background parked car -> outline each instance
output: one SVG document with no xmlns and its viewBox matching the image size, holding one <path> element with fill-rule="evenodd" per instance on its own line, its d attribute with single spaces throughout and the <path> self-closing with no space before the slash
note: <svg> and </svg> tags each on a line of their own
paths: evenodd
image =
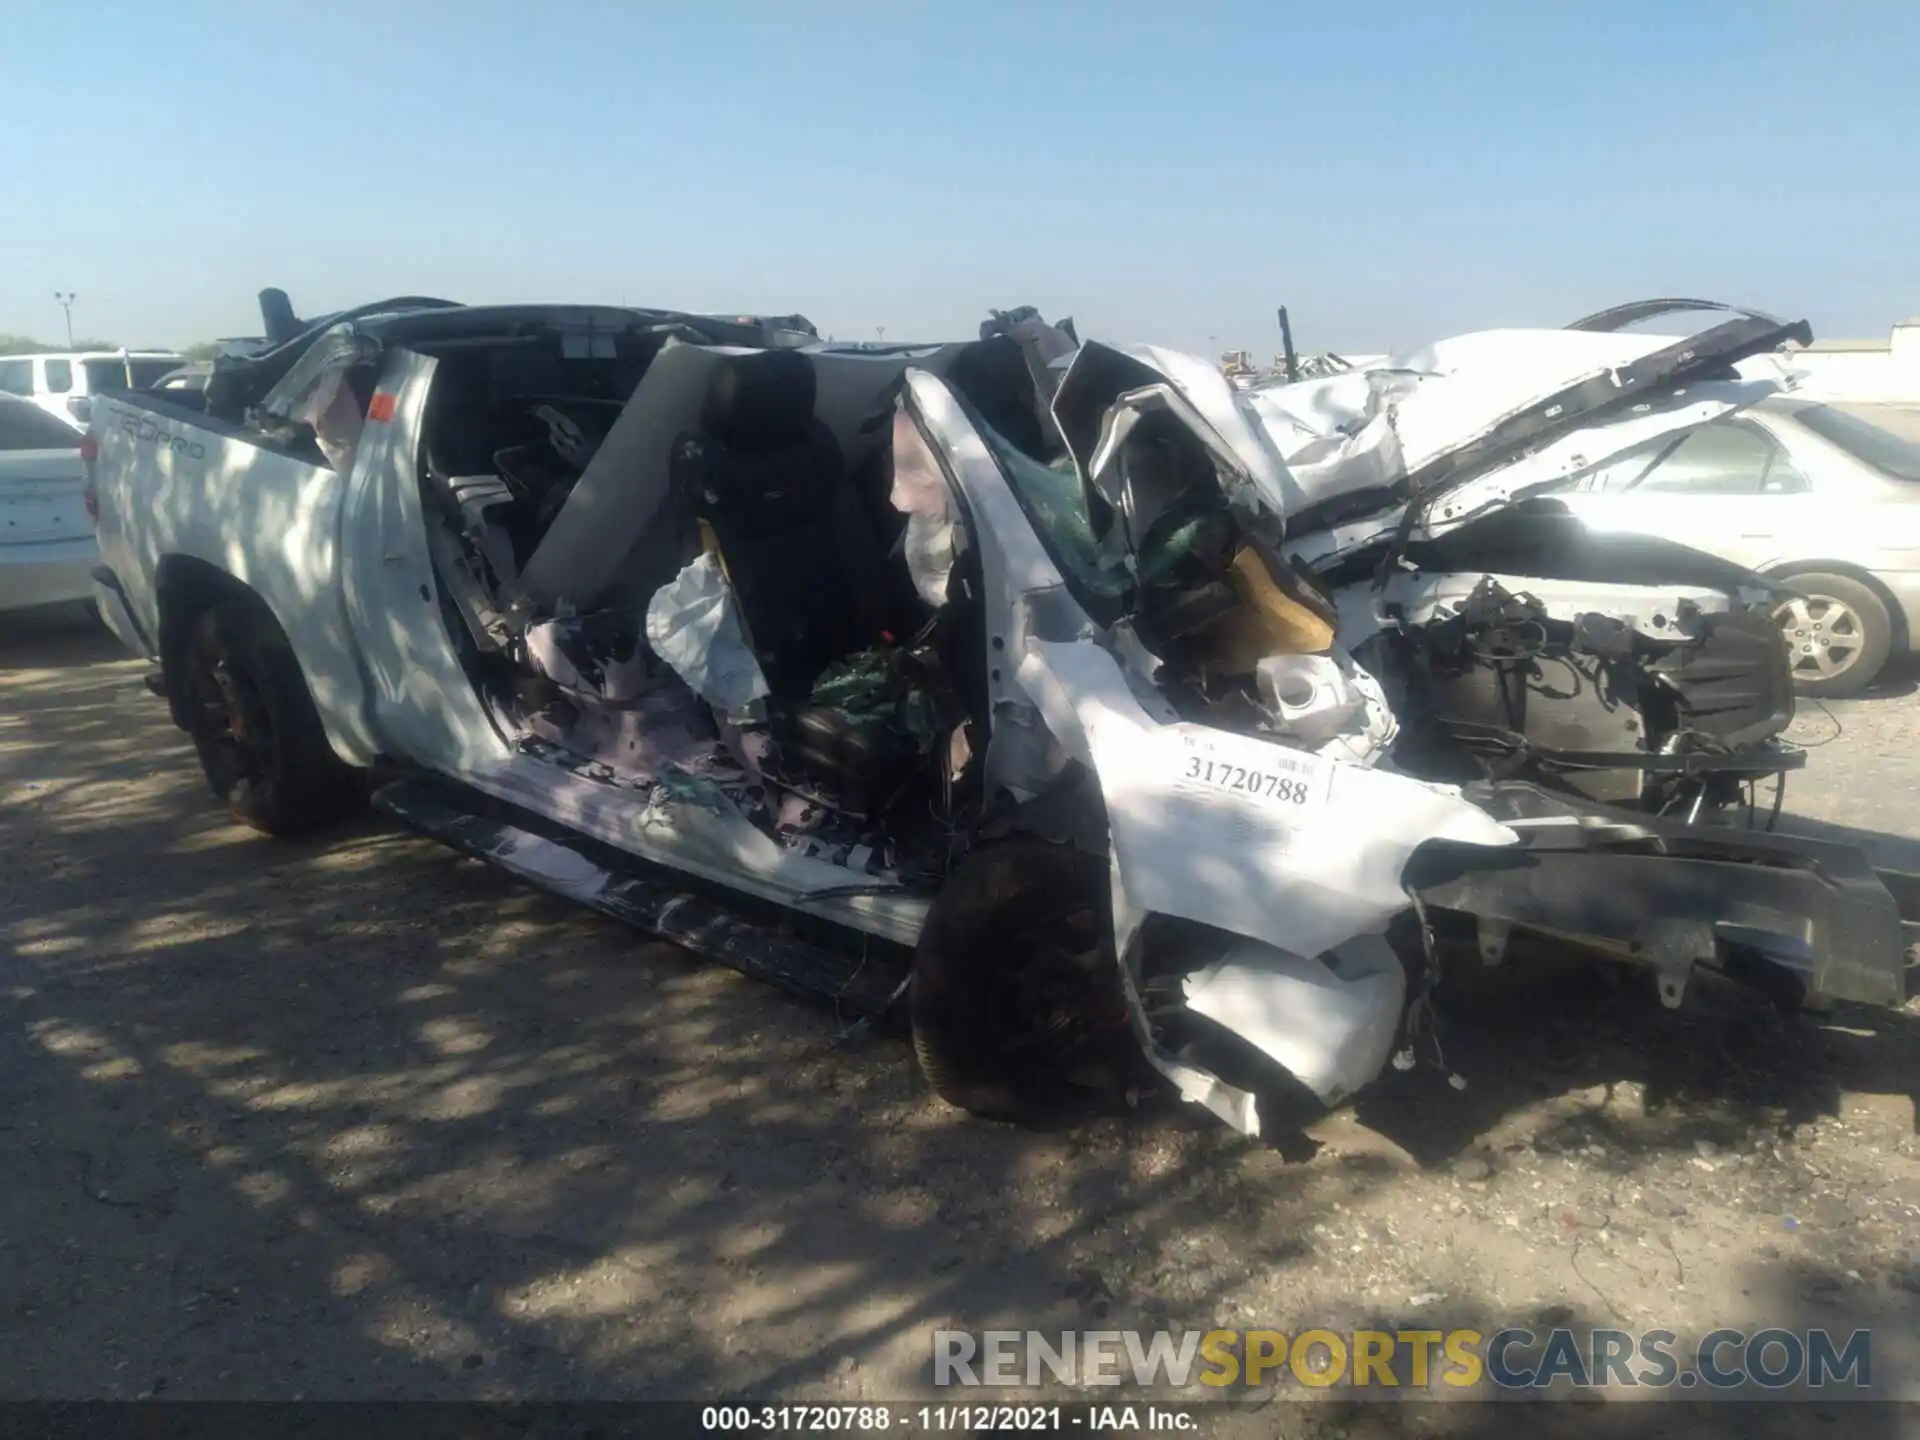
<svg viewBox="0 0 1920 1440">
<path fill-rule="evenodd" d="M 91 571 L 99 558 L 85 494 L 86 474 L 81 453 L 82 434 L 27 400 L 0 393 L 0 612 L 89 599 L 92 594 Z"/>
<path fill-rule="evenodd" d="M 92 397 L 113 391 L 144 389 L 186 362 L 182 356 L 171 352 L 126 350 L 52 353 L 0 357 L 0 392 L 23 397 L 82 431 L 89 423 Z"/>
<path fill-rule="evenodd" d="M 1562 488 L 1561 498 L 1593 528 L 1663 535 L 1780 579 L 1801 594 L 1775 612 L 1793 657 L 1796 686 L 1802 694 L 1833 697 L 1857 695 L 1874 683 L 1890 656 L 1910 651 L 1920 607 L 1920 445 L 1831 405 L 1774 397 L 1753 407 L 1614 455 Z"/>
</svg>

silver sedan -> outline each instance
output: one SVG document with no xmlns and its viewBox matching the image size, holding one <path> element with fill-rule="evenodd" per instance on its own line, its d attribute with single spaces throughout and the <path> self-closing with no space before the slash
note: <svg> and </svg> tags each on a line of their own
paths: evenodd
<svg viewBox="0 0 1920 1440">
<path fill-rule="evenodd" d="M 1662 535 L 1773 576 L 1798 593 L 1775 612 L 1793 659 L 1796 688 L 1804 695 L 1835 697 L 1860 694 L 1873 683 L 1890 657 L 1909 650 L 1920 609 L 1920 446 L 1853 413 L 1825 404 L 1776 396 L 1756 406 L 1622 452 L 1576 478 L 1559 495 L 1590 527 Z"/>
</svg>

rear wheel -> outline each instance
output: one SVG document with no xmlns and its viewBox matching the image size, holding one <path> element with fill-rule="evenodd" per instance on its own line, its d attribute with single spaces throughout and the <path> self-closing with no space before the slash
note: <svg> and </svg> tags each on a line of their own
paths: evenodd
<svg viewBox="0 0 1920 1440">
<path fill-rule="evenodd" d="M 991 844 L 969 854 L 954 871 L 931 905 L 915 954 L 910 998 L 915 1055 L 930 1085 L 944 1101 L 975 1114 L 996 1119 L 1033 1120 L 1060 1106 L 1089 1071 L 1110 1070 L 1127 1038 L 1129 1018 L 1113 957 L 1105 865 L 1097 857 L 1024 835 Z"/>
<path fill-rule="evenodd" d="M 1801 572 L 1781 577 L 1783 582 L 1802 593 L 1778 605 L 1773 616 L 1787 644 L 1796 690 L 1805 696 L 1837 698 L 1859 695 L 1876 680 L 1890 653 L 1893 627 L 1887 607 L 1869 586 L 1847 576 L 1823 572 Z"/>
<path fill-rule="evenodd" d="M 236 598 L 217 601 L 195 617 L 184 648 L 182 683 L 191 736 L 211 789 L 238 821 L 276 837 L 298 834 L 343 817 L 363 803 L 365 792 L 359 776 L 334 755 L 289 643 L 277 623 L 258 601 Z"/>
</svg>

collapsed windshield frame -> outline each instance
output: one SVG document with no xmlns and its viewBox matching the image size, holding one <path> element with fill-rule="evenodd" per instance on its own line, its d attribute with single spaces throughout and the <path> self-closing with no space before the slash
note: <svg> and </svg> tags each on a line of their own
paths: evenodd
<svg viewBox="0 0 1920 1440">
<path fill-rule="evenodd" d="M 1069 592 L 1087 615 L 1103 626 L 1112 624 L 1128 611 L 1133 595 L 1134 581 L 1119 556 L 1108 553 L 1093 532 L 1085 488 L 1069 456 L 1051 465 L 1033 458 L 988 424 L 963 398 L 955 394 L 957 403 L 980 437 L 1048 557 L 1060 573 Z M 1083 538 L 1080 525 L 1070 523 L 1085 518 Z"/>
</svg>

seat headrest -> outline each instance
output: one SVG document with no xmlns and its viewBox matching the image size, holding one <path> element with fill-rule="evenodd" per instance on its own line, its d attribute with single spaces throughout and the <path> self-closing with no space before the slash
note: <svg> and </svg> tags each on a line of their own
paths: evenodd
<svg viewBox="0 0 1920 1440">
<path fill-rule="evenodd" d="M 722 358 L 713 370 L 701 414 L 702 429 L 715 442 L 737 451 L 766 451 L 803 444 L 812 432 L 817 385 L 812 365 L 804 355 L 791 350 L 772 350 Z"/>
</svg>

